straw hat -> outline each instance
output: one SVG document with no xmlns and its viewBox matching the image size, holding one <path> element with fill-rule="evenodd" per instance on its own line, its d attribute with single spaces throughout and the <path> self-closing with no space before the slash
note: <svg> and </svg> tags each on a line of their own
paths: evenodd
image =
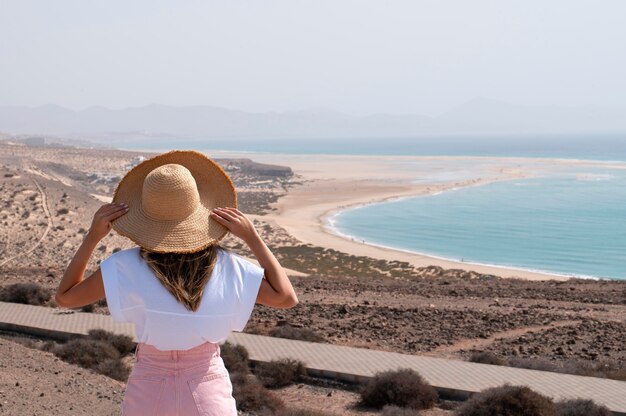
<svg viewBox="0 0 626 416">
<path fill-rule="evenodd" d="M 229 230 L 209 217 L 210 211 L 217 207 L 237 207 L 236 193 L 232 181 L 220 166 L 201 153 L 194 151 L 171 151 L 147 160 L 136 166 L 127 173 L 117 186 L 112 203 L 126 203 L 129 208 L 128 212 L 112 222 L 112 228 L 120 234 L 129 238 L 141 247 L 154 252 L 162 252 L 189 253 L 198 251 L 221 240 Z"/>
</svg>

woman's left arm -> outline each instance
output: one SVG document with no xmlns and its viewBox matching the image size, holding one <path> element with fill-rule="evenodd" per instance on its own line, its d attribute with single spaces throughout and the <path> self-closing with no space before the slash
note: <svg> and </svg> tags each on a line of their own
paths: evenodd
<svg viewBox="0 0 626 416">
<path fill-rule="evenodd" d="M 101 273 L 99 268 L 91 275 L 87 279 L 83 279 L 88 262 L 97 245 L 111 230 L 111 221 L 125 214 L 129 210 L 125 205 L 109 203 L 100 207 L 94 216 L 91 227 L 67 268 L 60 283 L 55 296 L 55 300 L 59 306 L 69 308 L 85 306 L 105 297 Z"/>
</svg>

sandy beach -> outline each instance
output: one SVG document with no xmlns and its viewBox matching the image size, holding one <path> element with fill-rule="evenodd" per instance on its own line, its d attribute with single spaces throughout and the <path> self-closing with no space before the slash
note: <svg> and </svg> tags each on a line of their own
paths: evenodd
<svg viewBox="0 0 626 416">
<path fill-rule="evenodd" d="M 279 155 L 255 154 L 253 158 L 261 162 L 290 166 L 302 184 L 293 187 L 272 206 L 277 210 L 263 216 L 264 221 L 280 226 L 297 239 L 318 246 L 330 248 L 355 255 L 387 260 L 405 261 L 417 267 L 438 266 L 448 269 L 457 268 L 501 276 L 537 280 L 566 280 L 567 276 L 489 265 L 475 264 L 434 257 L 417 253 L 368 244 L 337 233 L 332 227 L 332 216 L 351 207 L 399 198 L 432 194 L 472 186 L 478 186 L 493 182 L 529 178 L 546 169 L 559 169 L 574 165 L 596 165 L 593 162 L 515 158 L 364 156 L 340 155 Z M 445 171 L 458 165 L 464 165 L 458 177 L 452 177 Z M 219 157 L 242 157 L 247 155 L 223 151 Z"/>
</svg>

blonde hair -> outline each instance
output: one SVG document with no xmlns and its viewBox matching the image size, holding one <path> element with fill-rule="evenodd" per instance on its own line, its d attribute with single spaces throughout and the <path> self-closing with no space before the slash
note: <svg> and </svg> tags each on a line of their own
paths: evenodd
<svg viewBox="0 0 626 416">
<path fill-rule="evenodd" d="M 191 253 L 157 253 L 141 248 L 140 254 L 161 283 L 174 297 L 188 309 L 192 311 L 197 311 L 200 305 L 205 286 L 210 278 L 216 263 L 218 251 L 224 249 L 216 243 L 197 252 Z"/>
</svg>

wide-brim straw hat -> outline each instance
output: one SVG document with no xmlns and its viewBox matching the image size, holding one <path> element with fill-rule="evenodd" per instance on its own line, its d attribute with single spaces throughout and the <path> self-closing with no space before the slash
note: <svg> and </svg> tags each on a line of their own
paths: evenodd
<svg viewBox="0 0 626 416">
<path fill-rule="evenodd" d="M 236 191 L 231 180 L 221 167 L 203 154 L 195 151 L 171 151 L 146 160 L 133 168 L 124 176 L 116 188 L 112 203 L 126 203 L 129 208 L 128 212 L 112 222 L 112 229 L 149 251 L 164 253 L 189 253 L 196 252 L 218 242 L 228 233 L 228 229 L 210 217 L 210 211 L 217 207 L 237 207 Z"/>
</svg>

